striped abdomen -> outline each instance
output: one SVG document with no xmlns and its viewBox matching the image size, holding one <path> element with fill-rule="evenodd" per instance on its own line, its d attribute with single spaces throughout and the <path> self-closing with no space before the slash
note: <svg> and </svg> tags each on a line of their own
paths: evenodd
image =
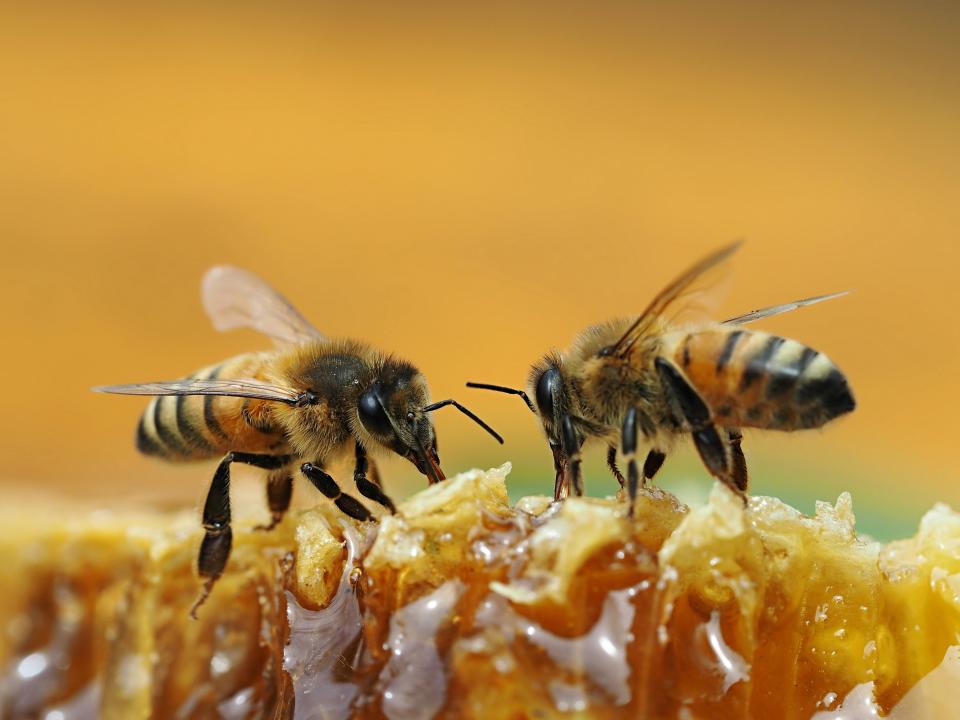
<svg viewBox="0 0 960 720">
<path fill-rule="evenodd" d="M 764 333 L 731 328 L 719 328 L 678 335 L 670 345 L 667 355 L 684 374 L 701 395 L 711 411 L 714 423 L 725 426 L 793 430 L 819 427 L 834 418 L 855 409 L 855 402 L 844 375 L 827 356 L 796 341 Z"/>
<path fill-rule="evenodd" d="M 164 396 L 153 398 L 139 421 L 136 436 L 136 445 L 139 452 L 173 461 L 198 460 L 220 456 L 229 451 L 275 454 L 286 451 L 286 438 L 271 422 L 270 403 L 242 398 L 205 395 L 207 396 Z M 261 379 L 262 368 L 273 356 L 269 353 L 251 353 L 235 357 L 219 365 L 203 369 L 189 377 L 200 379 Z"/>
</svg>

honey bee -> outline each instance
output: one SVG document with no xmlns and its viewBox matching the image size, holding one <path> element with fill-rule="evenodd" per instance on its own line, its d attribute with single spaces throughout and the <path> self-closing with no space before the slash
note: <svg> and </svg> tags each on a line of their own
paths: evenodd
<svg viewBox="0 0 960 720">
<path fill-rule="evenodd" d="M 548 353 L 530 372 L 527 391 L 485 383 L 466 383 L 471 387 L 518 395 L 541 421 L 552 452 L 556 474 L 554 495 L 557 500 L 569 494 L 582 495 L 581 450 L 586 440 L 601 440 L 608 444 L 607 465 L 629 497 L 628 516 L 632 516 L 639 485 L 649 482 L 661 467 L 675 438 L 689 434 L 707 470 L 746 501 L 748 477 L 741 427 L 788 431 L 817 428 L 855 408 L 855 401 L 844 375 L 827 356 L 794 340 L 742 328 L 744 324 L 846 294 L 834 293 L 761 309 L 723 321 L 687 325 L 681 320 L 704 290 L 715 289 L 716 277 L 740 243 L 733 243 L 700 260 L 663 289 L 639 316 L 594 325 L 581 332 L 568 351 Z M 649 448 L 641 473 L 636 457 L 639 434 Z M 617 465 L 618 439 L 620 453 L 627 463 L 626 481 Z"/>
<path fill-rule="evenodd" d="M 368 452 L 390 451 L 410 460 L 432 485 L 445 479 L 439 463 L 436 436 L 428 413 L 453 405 L 502 443 L 502 438 L 477 416 L 452 398 L 431 403 L 426 378 L 413 364 L 381 352 L 360 341 L 326 339 L 280 294 L 255 274 L 238 268 L 219 266 L 207 271 L 202 284 L 203 304 L 217 331 L 249 327 L 271 337 L 278 347 L 272 351 L 247 353 L 203 369 L 182 380 L 93 388 L 98 392 L 154 396 L 136 427 L 136 446 L 142 453 L 175 462 L 221 457 L 203 507 L 204 534 L 197 565 L 205 587 L 190 613 L 194 616 L 226 566 L 232 543 L 229 491 L 231 463 L 244 463 L 267 471 L 267 498 L 273 521 L 258 529 L 269 530 L 279 523 L 290 505 L 295 468 L 346 515 L 361 521 L 371 519 L 371 512 L 354 497 L 344 492 L 325 468 L 330 461 L 349 452 L 355 456 L 354 482 L 359 493 L 394 512 L 394 502 L 383 492 L 376 466 Z"/>
</svg>

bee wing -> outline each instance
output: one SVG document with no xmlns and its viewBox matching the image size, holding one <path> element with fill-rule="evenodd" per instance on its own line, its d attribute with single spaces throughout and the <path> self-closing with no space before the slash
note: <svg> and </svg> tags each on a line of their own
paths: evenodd
<svg viewBox="0 0 960 720">
<path fill-rule="evenodd" d="M 671 324 L 680 324 L 685 313 L 701 311 L 705 305 L 726 287 L 722 281 L 728 270 L 726 261 L 740 246 L 742 242 L 738 241 L 719 249 L 695 263 L 658 293 L 638 318 L 634 321 L 612 349 L 614 353 L 625 353 L 641 337 L 648 332 L 653 324 L 659 319 L 665 319 Z"/>
<path fill-rule="evenodd" d="M 324 336 L 309 323 L 281 294 L 253 272 L 229 266 L 215 266 L 205 273 L 202 284 L 202 298 L 204 307 L 215 328 L 220 331 L 231 330 L 240 327 L 248 327 L 269 336 L 279 345 L 297 344 L 310 341 L 322 340 Z"/>
<path fill-rule="evenodd" d="M 93 388 L 94 392 L 130 395 L 160 396 L 165 395 L 214 395 L 239 397 L 296 404 L 300 398 L 300 393 L 294 389 L 264 383 L 254 380 L 187 379 L 175 381 L 103 386 Z"/>
<path fill-rule="evenodd" d="M 799 300 L 752 311 L 736 317 L 724 320 L 722 324 L 729 325 L 740 325 L 792 311 L 802 307 L 843 296 L 851 291 L 841 291 L 833 293 Z"/>
</svg>

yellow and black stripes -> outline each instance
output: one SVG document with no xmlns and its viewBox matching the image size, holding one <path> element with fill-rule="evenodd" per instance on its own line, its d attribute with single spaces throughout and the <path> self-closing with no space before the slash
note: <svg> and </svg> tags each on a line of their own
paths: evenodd
<svg viewBox="0 0 960 720">
<path fill-rule="evenodd" d="M 842 414 L 852 411 L 855 407 L 855 402 L 844 375 L 828 357 L 793 340 L 768 336 L 759 360 L 750 362 L 749 368 L 762 363 L 763 388 L 762 397 L 757 404 L 762 416 L 769 414 L 770 427 L 777 429 L 815 428 Z"/>
<path fill-rule="evenodd" d="M 820 355 L 817 351 L 790 340 L 784 342 L 791 344 L 786 346 L 787 356 L 783 358 L 783 362 L 778 366 L 768 379 L 765 389 L 765 396 L 769 399 L 780 397 L 796 389 L 800 395 L 800 381 L 811 362 Z M 804 403 L 802 399 L 798 398 L 799 402 Z"/>
<path fill-rule="evenodd" d="M 204 459 L 222 454 L 230 449 L 223 443 L 227 438 L 222 432 L 220 437 L 211 432 L 203 410 L 208 401 L 214 401 L 214 396 L 196 396 L 183 395 L 157 397 L 152 400 L 141 418 L 137 433 L 137 447 L 143 453 L 172 460 Z M 216 368 L 203 370 L 188 377 L 199 379 L 215 378 Z"/>
<path fill-rule="evenodd" d="M 136 436 L 136 446 L 142 453 L 174 461 L 197 460 L 216 457 L 230 451 L 254 453 L 276 453 L 286 451 L 286 437 L 273 425 L 269 403 L 237 397 L 210 395 L 177 395 L 153 398 L 139 421 Z M 248 354 L 235 357 L 219 365 L 205 368 L 190 376 L 189 379 L 257 379 L 266 358 L 265 354 Z"/>
<path fill-rule="evenodd" d="M 181 438 L 187 446 L 195 452 L 201 452 L 205 454 L 215 454 L 216 449 L 198 425 L 199 418 L 194 414 L 188 414 L 188 403 L 195 406 L 196 402 L 190 402 L 196 398 L 192 396 L 179 396 L 175 397 L 176 405 L 176 426 Z"/>
<path fill-rule="evenodd" d="M 219 423 L 214 406 L 215 396 L 208 395 L 202 397 L 203 407 L 203 416 L 204 424 L 210 436 L 218 441 L 227 441 L 229 437 Z M 210 370 L 207 376 L 210 379 L 219 379 L 222 365 L 217 365 Z"/>
<path fill-rule="evenodd" d="M 176 460 L 200 459 L 215 456 L 221 452 L 203 433 L 189 413 L 189 406 L 200 399 L 194 396 L 161 396 L 151 400 L 139 423 L 136 437 L 138 450 L 144 454 Z"/>
<path fill-rule="evenodd" d="M 759 380 L 767 381 L 776 371 L 776 366 L 772 366 L 771 361 L 784 343 L 784 339 L 776 336 L 770 336 L 765 338 L 759 349 L 747 358 L 740 358 L 745 365 L 741 373 L 738 390 L 743 393 L 755 382 Z"/>
<path fill-rule="evenodd" d="M 159 441 L 153 428 L 154 402 L 152 400 L 147 409 L 142 415 L 138 423 L 135 440 L 135 444 L 138 451 L 146 455 L 153 456 L 163 456 L 167 454 L 166 448 Z"/>
<path fill-rule="evenodd" d="M 855 408 L 855 402 L 842 372 L 825 355 L 796 341 L 765 333 L 722 328 L 689 333 L 675 339 L 667 354 L 701 397 L 710 411 L 712 421 L 728 427 L 744 426 L 782 430 L 793 430 L 819 427 L 830 420 Z"/>
<path fill-rule="evenodd" d="M 715 370 L 717 375 L 722 374 L 729 362 L 738 343 L 744 334 L 744 331 L 738 330 L 729 333 L 724 343 L 723 348 L 715 364 Z M 690 336 L 688 334 L 685 346 L 685 354 L 684 358 L 687 365 L 689 365 L 689 340 Z"/>
</svg>

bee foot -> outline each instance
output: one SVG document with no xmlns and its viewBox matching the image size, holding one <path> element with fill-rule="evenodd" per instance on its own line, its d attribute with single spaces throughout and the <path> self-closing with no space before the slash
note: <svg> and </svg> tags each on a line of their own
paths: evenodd
<svg viewBox="0 0 960 720">
<path fill-rule="evenodd" d="M 270 532 L 279 525 L 283 518 L 282 514 L 274 514 L 270 523 L 266 524 L 261 524 L 254 526 L 253 530 L 259 532 Z"/>
<path fill-rule="evenodd" d="M 207 600 L 212 590 L 214 584 L 217 578 L 213 577 L 208 579 L 204 584 L 203 588 L 199 596 L 192 606 L 189 612 L 190 617 L 194 620 L 198 620 L 197 611 Z"/>
</svg>

